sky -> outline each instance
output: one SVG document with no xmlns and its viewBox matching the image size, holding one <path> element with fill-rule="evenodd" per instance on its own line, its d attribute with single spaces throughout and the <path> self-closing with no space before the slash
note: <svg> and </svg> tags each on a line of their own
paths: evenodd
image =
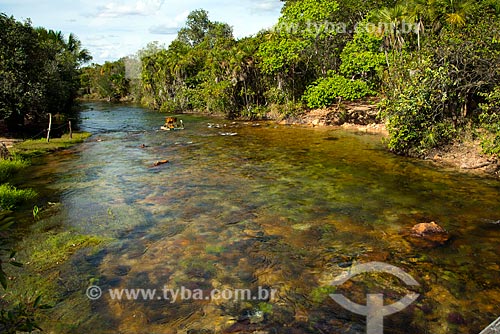
<svg viewBox="0 0 500 334">
<path fill-rule="evenodd" d="M 272 27 L 277 21 L 283 3 L 278 0 L 219 0 L 215 1 L 199 0 L 90 0 L 83 1 L 77 0 L 66 1 L 62 0 L 47 1 L 32 0 L 0 0 L 0 11 L 21 21 L 30 19 L 34 28 L 39 26 L 62 32 L 66 37 L 72 32 L 81 40 L 83 47 L 89 50 L 93 57 L 92 62 L 101 64 L 107 61 L 113 61 L 125 56 L 134 54 L 149 43 L 155 41 L 166 46 L 175 38 L 178 30 L 183 26 L 190 11 L 198 9 L 204 9 L 208 11 L 210 20 L 224 22 L 232 26 L 236 38 L 246 37 L 257 33 L 263 29 Z"/>
</svg>

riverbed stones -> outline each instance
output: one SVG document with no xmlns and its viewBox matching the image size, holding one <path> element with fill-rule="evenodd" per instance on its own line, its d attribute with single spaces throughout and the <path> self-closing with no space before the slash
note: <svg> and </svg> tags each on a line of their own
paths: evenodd
<svg viewBox="0 0 500 334">
<path fill-rule="evenodd" d="M 443 245 L 450 239 L 449 233 L 441 226 L 434 222 L 428 223 L 419 223 L 413 226 L 410 231 L 408 235 L 409 241 L 414 245 L 420 247 L 427 248 L 431 248 Z"/>
<path fill-rule="evenodd" d="M 412 234 L 414 235 L 423 237 L 430 234 L 436 234 L 447 233 L 446 230 L 434 222 L 429 222 L 431 223 L 421 223 L 417 224 L 412 227 Z"/>
</svg>

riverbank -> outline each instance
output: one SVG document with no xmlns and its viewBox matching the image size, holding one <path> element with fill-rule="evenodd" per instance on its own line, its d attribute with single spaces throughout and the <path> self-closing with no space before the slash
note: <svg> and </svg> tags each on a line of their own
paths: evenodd
<svg viewBox="0 0 500 334">
<path fill-rule="evenodd" d="M 32 158 L 38 157 L 67 148 L 82 142 L 92 134 L 84 132 L 77 133 L 70 138 L 67 134 L 61 138 L 53 138 L 48 144 L 45 139 L 24 141 L 0 138 L 0 143 L 4 142 L 8 149 L 6 159 L 0 159 L 0 242 L 3 248 L 13 248 L 16 252 L 15 258 L 4 250 L 0 251 L 0 282 L 2 282 L 0 308 L 1 313 L 10 315 L 6 318 L 0 315 L 0 332 L 8 332 L 23 331 L 27 328 L 38 328 L 40 319 L 44 317 L 42 309 L 56 305 L 64 293 L 57 282 L 61 280 L 61 272 L 67 261 L 73 254 L 96 250 L 105 239 L 99 236 L 83 234 L 65 227 L 63 221 L 50 219 L 61 210 L 61 205 L 54 201 L 53 193 L 49 198 L 47 193 L 29 188 L 34 166 L 30 167 Z M 41 164 L 38 158 L 34 164 Z"/>
<path fill-rule="evenodd" d="M 42 238 L 69 251 L 74 248 L 65 238 L 74 234 L 57 235 L 54 231 L 70 229 L 78 233 L 111 238 L 92 251 L 92 245 L 76 252 L 62 266 L 48 269 L 50 275 L 34 276 L 36 282 L 57 282 L 58 292 L 47 285 L 46 296 L 56 300 L 41 326 L 48 333 L 185 332 L 199 333 L 295 331 L 299 333 L 357 328 L 362 332 L 365 324 L 342 313 L 329 298 L 331 281 L 353 264 L 371 261 L 383 261 L 400 267 L 418 280 L 422 299 L 404 314 L 395 315 L 386 325 L 389 332 L 405 327 L 407 333 L 431 332 L 438 334 L 452 332 L 457 321 L 467 324 L 462 331 L 479 333 L 498 313 L 492 301 L 498 294 L 498 287 L 489 283 L 498 275 L 497 238 L 494 221 L 499 218 L 498 191 L 493 181 L 427 167 L 421 162 L 389 154 L 380 143 L 381 136 L 327 128 L 309 129 L 298 126 L 278 126 L 270 122 L 231 122 L 194 115 L 180 115 L 187 126 L 185 131 L 163 132 L 158 130 L 166 115 L 133 106 L 96 104 L 82 114 L 82 129 L 97 129 L 95 139 L 65 153 L 49 155 L 32 168 L 27 185 L 62 195 L 53 215 L 46 211 L 23 245 L 32 254 L 38 254 L 38 261 L 27 266 L 31 271 L 66 259 L 54 256 L 51 248 L 39 249 Z M 247 288 L 253 291 L 259 286 L 279 289 L 275 299 L 262 301 L 150 301 L 116 300 L 107 292 L 111 289 L 160 289 L 164 287 L 206 291 Z M 418 249 L 401 234 L 416 223 L 436 221 L 453 236 L 448 245 L 429 249 Z M 362 302 L 364 286 L 345 286 L 339 293 L 351 292 L 354 300 Z M 99 300 L 90 300 L 84 294 L 89 286 L 99 286 L 104 293 Z M 213 123 L 225 124 L 238 135 L 224 137 Z M 168 159 L 170 163 L 152 167 L 159 159 Z M 474 277 L 474 284 L 460 284 L 468 277 Z M 51 235 L 38 234 L 50 228 Z M 367 282 L 372 292 L 373 284 L 385 282 Z"/>
<path fill-rule="evenodd" d="M 388 132 L 385 125 L 378 117 L 378 100 L 373 99 L 360 102 L 346 102 L 342 104 L 323 109 L 318 109 L 307 111 L 297 116 L 289 117 L 283 120 L 276 121 L 280 124 L 314 127 L 340 127 L 349 130 L 361 132 L 381 134 L 385 137 L 389 136 Z M 486 176 L 500 177 L 500 163 L 498 157 L 487 155 L 482 153 L 481 141 L 469 134 L 465 134 L 458 138 L 453 142 L 448 145 L 430 150 L 422 157 L 418 157 L 431 163 L 439 168 L 457 170 L 464 173 Z"/>
<path fill-rule="evenodd" d="M 24 158 L 29 158 L 31 157 L 45 154 L 70 147 L 76 144 L 81 143 L 86 139 L 92 135 L 87 132 L 74 132 L 71 137 L 67 134 L 64 135 L 59 138 L 51 138 L 48 143 L 45 138 L 35 140 L 31 140 L 19 141 L 14 144 L 10 150 L 13 155 L 18 155 Z M 0 143 L 2 140 L 0 137 Z"/>
<path fill-rule="evenodd" d="M 467 138 L 467 139 L 458 140 L 446 146 L 431 150 L 425 157 L 425 159 L 442 168 L 454 168 L 460 171 L 473 174 L 500 177 L 500 165 L 497 157 L 485 155 L 481 151 L 481 145 L 480 140 Z"/>
</svg>

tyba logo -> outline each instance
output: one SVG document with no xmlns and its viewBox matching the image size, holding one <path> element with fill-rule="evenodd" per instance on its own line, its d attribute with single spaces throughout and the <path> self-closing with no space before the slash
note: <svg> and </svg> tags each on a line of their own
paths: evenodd
<svg viewBox="0 0 500 334">
<path fill-rule="evenodd" d="M 401 311 L 416 301 L 419 296 L 417 293 L 410 293 L 394 304 L 384 306 L 383 294 L 367 294 L 367 305 L 356 304 L 341 294 L 330 294 L 330 297 L 342 307 L 356 314 L 367 316 L 367 334 L 383 334 L 383 318 L 387 316 Z M 359 274 L 374 272 L 377 273 L 389 273 L 399 278 L 406 284 L 410 286 L 419 286 L 419 283 L 410 275 L 401 269 L 389 264 L 378 262 L 371 262 L 352 266 L 349 270 L 338 276 L 337 276 L 330 285 L 337 286 L 341 285 L 353 277 Z"/>
</svg>

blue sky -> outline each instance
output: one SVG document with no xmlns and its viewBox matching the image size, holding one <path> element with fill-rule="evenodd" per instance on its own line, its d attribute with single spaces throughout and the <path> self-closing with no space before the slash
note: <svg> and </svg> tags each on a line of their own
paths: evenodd
<svg viewBox="0 0 500 334">
<path fill-rule="evenodd" d="M 82 1 L 78 0 L 68 1 L 59 0 L 51 1 L 21 0 L 0 0 L 0 11 L 13 16 L 19 20 L 31 19 L 33 26 L 40 26 L 63 32 L 66 36 L 72 32 L 76 34 L 94 58 L 92 62 L 101 63 L 107 60 L 114 60 L 134 53 L 145 46 L 150 42 L 155 41 L 167 45 L 174 39 L 179 28 L 183 26 L 186 18 L 190 11 L 202 8 L 208 10 L 211 20 L 225 22 L 231 25 L 237 38 L 248 36 L 256 33 L 262 29 L 271 27 L 277 22 L 282 4 L 279 0 L 220 0 L 216 1 L 198 0 L 90 0 Z"/>
</svg>

